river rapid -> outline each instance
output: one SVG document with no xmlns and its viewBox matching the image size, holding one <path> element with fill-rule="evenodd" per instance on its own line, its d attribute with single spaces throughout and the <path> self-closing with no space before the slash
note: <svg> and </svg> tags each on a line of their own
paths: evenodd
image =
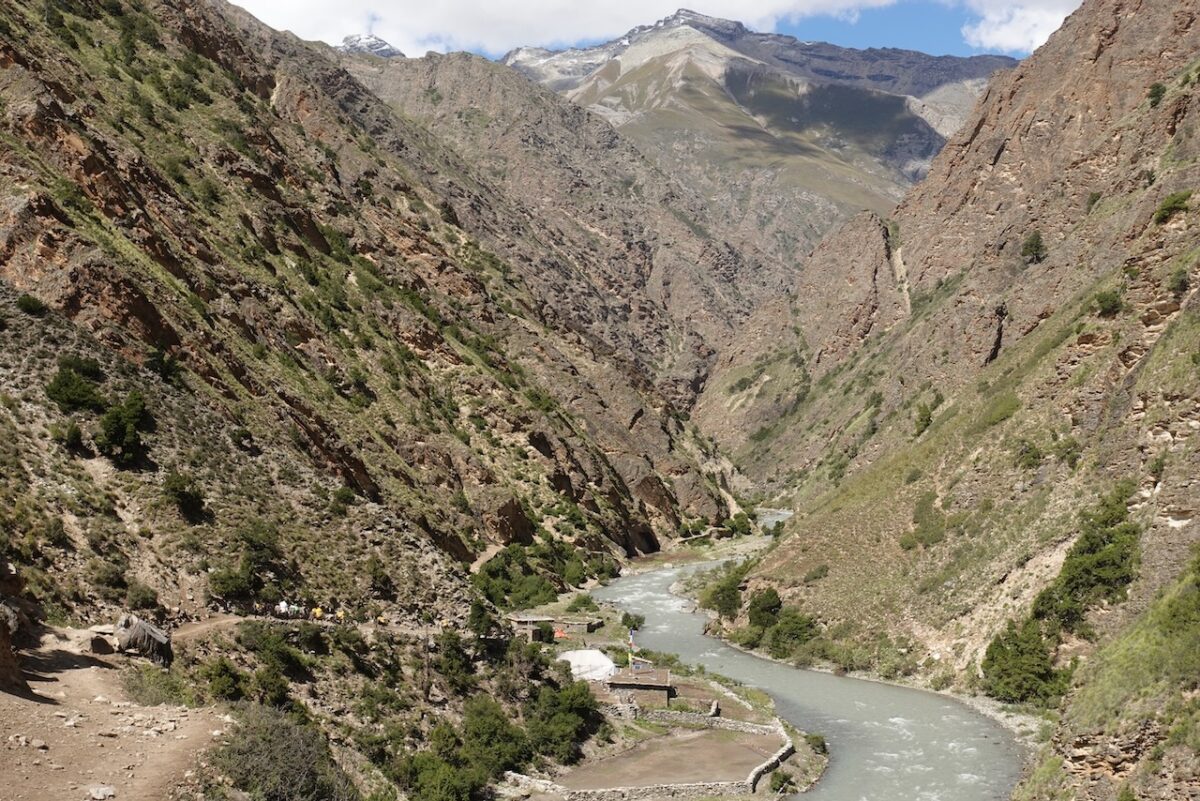
<svg viewBox="0 0 1200 801">
<path fill-rule="evenodd" d="M 800 729 L 825 735 L 831 753 L 828 771 L 805 798 L 822 801 L 1000 801 L 1009 797 L 1021 770 L 1021 752 L 1007 729 L 955 700 L 933 693 L 791 667 L 747 654 L 703 634 L 705 615 L 688 600 L 672 594 L 671 587 L 692 572 L 712 565 L 689 565 L 623 577 L 592 593 L 595 598 L 645 616 L 647 623 L 636 639 L 638 646 L 679 655 L 681 660 L 765 691 L 775 699 L 779 715 Z"/>
</svg>

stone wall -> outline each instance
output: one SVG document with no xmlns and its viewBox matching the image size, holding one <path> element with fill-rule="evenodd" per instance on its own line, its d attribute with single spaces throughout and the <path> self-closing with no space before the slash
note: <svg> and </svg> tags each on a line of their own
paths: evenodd
<svg viewBox="0 0 1200 801">
<path fill-rule="evenodd" d="M 650 801 L 663 798 L 688 799 L 711 798 L 717 796 L 732 796 L 749 795 L 753 792 L 747 782 L 741 781 L 721 782 L 651 785 L 646 786 L 566 791 L 566 801 Z"/>
<path fill-rule="evenodd" d="M 511 772 L 504 774 L 508 783 L 520 789 L 540 794 L 551 794 L 561 796 L 567 801 L 652 801 L 656 799 L 697 799 L 724 796 L 753 795 L 763 777 L 775 770 L 797 751 L 781 720 L 777 719 L 774 725 L 755 724 L 708 716 L 697 713 L 668 712 L 661 710 L 641 710 L 638 716 L 643 719 L 676 724 L 702 725 L 707 727 L 760 735 L 778 734 L 785 740 L 782 746 L 764 762 L 754 768 L 744 781 L 684 783 L 578 790 L 571 790 L 554 782 Z"/>
<path fill-rule="evenodd" d="M 780 725 L 758 724 L 691 712 L 678 712 L 654 709 L 640 709 L 637 716 L 643 719 L 672 725 L 695 726 L 759 735 L 784 734 Z"/>
<path fill-rule="evenodd" d="M 768 760 L 752 770 L 746 782 L 750 792 L 754 792 L 763 777 L 778 768 L 797 751 L 791 738 L 785 734 L 785 742 Z"/>
</svg>

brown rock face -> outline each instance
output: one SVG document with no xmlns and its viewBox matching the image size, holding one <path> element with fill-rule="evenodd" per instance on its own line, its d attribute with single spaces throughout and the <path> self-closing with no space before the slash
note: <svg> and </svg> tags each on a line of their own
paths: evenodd
<svg viewBox="0 0 1200 801">
<path fill-rule="evenodd" d="M 910 310 L 907 284 L 901 263 L 893 252 L 886 222 L 874 214 L 865 213 L 855 217 L 821 243 L 807 261 L 794 290 L 793 313 L 804 322 L 804 338 L 810 352 L 813 372 L 818 375 L 842 362 L 872 334 L 882 335 L 908 316 Z M 830 298 L 837 298 L 837 307 L 830 308 Z"/>
<path fill-rule="evenodd" d="M 17 654 L 13 651 L 12 642 L 12 633 L 9 623 L 15 624 L 15 618 L 7 608 L 0 606 L 0 690 L 11 692 L 23 691 L 27 688 Z"/>
</svg>

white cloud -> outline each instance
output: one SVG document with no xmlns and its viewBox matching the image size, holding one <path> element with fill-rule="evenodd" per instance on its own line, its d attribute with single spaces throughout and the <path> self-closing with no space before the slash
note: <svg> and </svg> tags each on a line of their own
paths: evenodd
<svg viewBox="0 0 1200 801">
<path fill-rule="evenodd" d="M 1066 17 L 1080 5 L 1081 0 L 965 0 L 965 5 L 980 19 L 965 26 L 962 30 L 965 41 L 974 47 L 986 50 L 1024 53 L 1036 49 L 1055 31 L 1059 28 Z"/>
<path fill-rule="evenodd" d="M 670 15 L 682 4 L 709 15 L 742 21 L 755 30 L 773 30 L 779 22 L 824 14 L 853 20 L 864 10 L 894 5 L 905 0 L 606 0 L 600 3 L 577 0 L 234 0 L 268 24 L 291 31 L 304 38 L 337 43 L 345 36 L 370 30 L 412 56 L 428 51 L 473 50 L 499 54 L 519 45 L 562 46 L 583 41 L 605 40 Z M 962 30 L 967 42 L 980 48 L 1026 51 L 1039 44 L 1080 0 L 944 0 L 947 4 L 964 6 L 980 18 Z"/>
</svg>

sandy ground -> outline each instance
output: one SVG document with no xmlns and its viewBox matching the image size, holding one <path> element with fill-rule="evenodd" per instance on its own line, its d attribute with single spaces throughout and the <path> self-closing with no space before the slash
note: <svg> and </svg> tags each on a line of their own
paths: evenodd
<svg viewBox="0 0 1200 801">
<path fill-rule="evenodd" d="M 96 657 L 83 652 L 90 632 L 60 631 L 47 634 L 37 649 L 23 654 L 23 665 L 32 692 L 22 695 L 0 693 L 0 716 L 4 738 L 0 745 L 0 795 L 7 801 L 85 801 L 94 788 L 113 788 L 113 801 L 166 801 L 175 787 L 195 765 L 199 754 L 214 741 L 214 733 L 229 727 L 214 711 L 166 707 L 145 707 L 132 703 L 123 690 L 118 669 L 129 661 L 121 656 Z"/>
<path fill-rule="evenodd" d="M 717 730 L 683 732 L 650 740 L 620 754 L 576 768 L 558 781 L 569 789 L 599 789 L 622 786 L 636 787 L 654 784 L 744 780 L 754 767 L 762 763 L 778 749 L 780 744 L 779 737 L 743 734 Z"/>
</svg>

